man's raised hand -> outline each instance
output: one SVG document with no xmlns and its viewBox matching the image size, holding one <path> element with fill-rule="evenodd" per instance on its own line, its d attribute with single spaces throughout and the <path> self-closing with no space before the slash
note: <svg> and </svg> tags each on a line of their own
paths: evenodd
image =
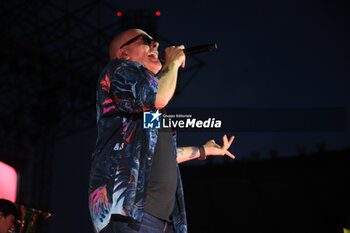
<svg viewBox="0 0 350 233">
<path fill-rule="evenodd" d="M 222 156 L 226 155 L 232 158 L 233 159 L 235 159 L 235 156 L 229 151 L 228 150 L 230 147 L 234 139 L 234 136 L 231 136 L 230 140 L 228 140 L 226 133 L 223 137 L 223 145 L 222 147 L 219 145 L 213 140 L 208 141 L 204 146 L 205 152 L 207 156 L 211 155 Z"/>
</svg>

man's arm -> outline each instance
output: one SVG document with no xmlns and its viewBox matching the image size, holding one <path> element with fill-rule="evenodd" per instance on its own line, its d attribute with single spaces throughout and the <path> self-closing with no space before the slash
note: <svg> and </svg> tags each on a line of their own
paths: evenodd
<svg viewBox="0 0 350 233">
<path fill-rule="evenodd" d="M 223 138 L 223 145 L 222 147 L 215 143 L 214 139 L 209 141 L 204 145 L 203 145 L 206 156 L 212 155 L 221 156 L 227 155 L 233 159 L 236 157 L 228 151 L 229 148 L 234 139 L 234 135 L 228 140 L 226 135 L 224 135 Z M 200 154 L 199 147 L 197 146 L 191 146 L 187 147 L 178 147 L 177 150 L 177 162 L 180 163 L 194 159 L 199 158 Z"/>
<path fill-rule="evenodd" d="M 185 63 L 185 55 L 183 51 L 184 47 L 183 45 L 175 47 L 176 46 L 172 46 L 165 50 L 165 59 L 166 61 L 159 73 L 158 72 L 157 78 L 159 79 L 157 92 L 155 104 L 155 108 L 158 109 L 164 108 L 168 103 L 172 97 L 175 91 L 177 80 L 178 73 L 178 69 L 181 65 L 184 69 Z"/>
</svg>

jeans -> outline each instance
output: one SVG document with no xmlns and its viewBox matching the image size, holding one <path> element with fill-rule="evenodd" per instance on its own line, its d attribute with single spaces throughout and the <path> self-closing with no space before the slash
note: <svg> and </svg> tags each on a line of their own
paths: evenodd
<svg viewBox="0 0 350 233">
<path fill-rule="evenodd" d="M 144 213 L 143 218 L 141 223 L 134 221 L 129 218 L 123 217 L 121 216 L 116 219 L 112 219 L 110 222 L 100 233 L 174 233 L 173 226 L 173 224 L 155 217 L 145 212 Z"/>
</svg>

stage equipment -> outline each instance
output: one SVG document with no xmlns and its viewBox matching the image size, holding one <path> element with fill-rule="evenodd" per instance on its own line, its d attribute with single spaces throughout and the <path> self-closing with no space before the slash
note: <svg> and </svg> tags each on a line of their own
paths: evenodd
<svg viewBox="0 0 350 233">
<path fill-rule="evenodd" d="M 0 161 L 0 198 L 3 198 L 11 201 L 14 202 L 16 201 L 17 185 L 17 173 L 15 169 L 9 165 Z"/>
<path fill-rule="evenodd" d="M 48 219 L 52 214 L 49 212 L 47 212 L 33 208 L 25 206 L 26 205 L 18 205 L 18 206 L 21 216 L 20 224 L 18 233 L 33 233 L 37 232 L 38 227 L 40 223 L 44 220 Z"/>
</svg>

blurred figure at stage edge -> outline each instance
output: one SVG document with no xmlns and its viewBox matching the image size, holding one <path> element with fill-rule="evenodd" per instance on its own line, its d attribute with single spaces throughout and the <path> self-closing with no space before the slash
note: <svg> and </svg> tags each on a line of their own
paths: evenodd
<svg viewBox="0 0 350 233">
<path fill-rule="evenodd" d="M 0 199 L 0 233 L 14 233 L 15 231 L 15 223 L 18 217 L 17 209 L 16 208 L 15 204 L 8 200 L 4 199 Z"/>
</svg>

